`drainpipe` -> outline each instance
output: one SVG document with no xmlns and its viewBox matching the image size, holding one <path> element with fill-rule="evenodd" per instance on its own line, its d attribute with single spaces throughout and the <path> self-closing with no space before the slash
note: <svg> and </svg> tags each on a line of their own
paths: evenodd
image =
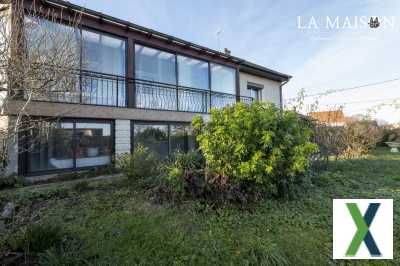
<svg viewBox="0 0 400 266">
<path fill-rule="evenodd" d="M 282 111 L 283 109 L 283 98 L 282 91 L 282 87 L 290 81 L 288 80 L 286 80 L 282 82 L 280 86 L 280 107 Z"/>
</svg>

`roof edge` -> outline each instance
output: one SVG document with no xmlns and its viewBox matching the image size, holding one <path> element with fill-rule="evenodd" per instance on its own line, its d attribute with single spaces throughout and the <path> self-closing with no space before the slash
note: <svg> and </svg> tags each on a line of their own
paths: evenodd
<svg viewBox="0 0 400 266">
<path fill-rule="evenodd" d="M 62 0 L 43 0 L 39 2 L 60 6 L 69 9 L 76 10 L 74 11 L 85 13 L 90 16 L 94 16 L 125 27 L 128 27 L 136 31 L 146 33 L 154 37 L 171 41 L 176 44 L 191 48 L 200 51 L 205 51 L 206 53 L 218 56 L 226 60 L 230 60 L 239 65 L 239 68 L 246 72 L 251 72 L 254 74 L 258 75 L 282 82 L 291 80 L 292 76 L 282 73 L 248 61 L 241 58 L 229 55 L 219 51 L 184 40 L 149 28 L 138 25 L 128 21 L 124 20 L 84 7 Z"/>
</svg>

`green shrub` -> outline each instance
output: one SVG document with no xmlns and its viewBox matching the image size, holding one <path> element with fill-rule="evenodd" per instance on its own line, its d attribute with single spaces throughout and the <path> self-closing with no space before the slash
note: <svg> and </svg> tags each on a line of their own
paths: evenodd
<svg viewBox="0 0 400 266">
<path fill-rule="evenodd" d="M 63 266 L 72 265 L 70 266 L 77 265 L 90 265 L 87 259 L 82 255 L 83 242 L 80 240 L 69 238 L 64 238 L 62 242 L 58 246 L 54 246 L 44 252 L 39 254 L 38 265 L 43 266 Z"/>
<path fill-rule="evenodd" d="M 128 179 L 131 184 L 136 185 L 142 187 L 149 187 L 155 184 L 156 181 L 160 174 L 160 163 L 155 154 L 145 147 L 141 145 L 135 147 L 133 154 L 125 154 L 118 157 L 116 162 L 117 166 Z"/>
<path fill-rule="evenodd" d="M 213 183 L 222 188 L 236 186 L 247 191 L 270 192 L 280 196 L 287 196 L 295 184 L 301 181 L 301 175 L 305 173 L 309 165 L 309 155 L 317 150 L 316 145 L 310 142 L 311 131 L 307 124 L 303 121 L 297 113 L 290 111 L 282 111 L 272 104 L 255 102 L 248 106 L 242 103 L 226 107 L 220 110 L 213 109 L 211 113 L 211 120 L 206 124 L 200 116 L 195 117 L 192 123 L 201 150 L 205 158 L 212 175 L 207 177 L 207 182 Z"/>
<path fill-rule="evenodd" d="M 374 148 L 379 141 L 381 140 L 382 136 L 382 132 L 375 121 L 364 119 L 364 120 L 347 123 L 344 127 L 344 136 L 346 148 L 341 155 L 342 158 L 358 158 L 368 154 L 372 148 Z"/>
<path fill-rule="evenodd" d="M 186 153 L 178 152 L 174 154 L 170 161 L 166 163 L 165 167 L 166 171 L 164 178 L 163 178 L 167 185 L 171 190 L 170 192 L 175 194 L 178 198 L 188 195 L 198 197 L 202 192 L 203 183 L 204 179 L 204 157 L 197 151 L 190 151 Z"/>
<path fill-rule="evenodd" d="M 1 189 L 14 188 L 21 187 L 24 185 L 24 181 L 23 177 L 21 177 L 15 174 L 10 174 L 12 175 L 6 175 L 0 176 L 0 191 Z"/>
<path fill-rule="evenodd" d="M 44 251 L 60 243 L 64 236 L 64 231 L 62 227 L 56 224 L 45 223 L 47 224 L 30 224 L 26 229 L 15 234 L 10 236 L 7 243 L 12 250 L 23 250 L 27 254 L 36 254 Z"/>
<path fill-rule="evenodd" d="M 89 181 L 85 180 L 81 180 L 83 181 L 79 181 L 73 185 L 73 189 L 77 191 L 78 192 L 84 192 L 90 190 L 90 186 Z"/>
</svg>

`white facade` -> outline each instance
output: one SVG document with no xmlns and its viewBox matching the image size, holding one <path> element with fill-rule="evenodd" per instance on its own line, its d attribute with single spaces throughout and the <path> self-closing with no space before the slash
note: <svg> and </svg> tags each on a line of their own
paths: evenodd
<svg viewBox="0 0 400 266">
<path fill-rule="evenodd" d="M 250 92 L 247 88 L 249 83 L 258 85 L 262 87 L 261 92 L 261 100 L 265 101 L 269 101 L 275 103 L 279 107 L 281 103 L 281 95 L 280 91 L 281 83 L 278 81 L 271 80 L 266 78 L 246 73 L 240 72 L 240 96 L 246 96 L 250 97 Z"/>
</svg>

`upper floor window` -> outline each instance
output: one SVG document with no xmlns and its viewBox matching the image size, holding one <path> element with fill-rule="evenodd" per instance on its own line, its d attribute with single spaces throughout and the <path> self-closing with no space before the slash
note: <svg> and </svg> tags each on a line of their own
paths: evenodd
<svg viewBox="0 0 400 266">
<path fill-rule="evenodd" d="M 188 57 L 184 56 L 178 55 L 178 73 L 179 85 L 183 86 L 196 88 L 204 90 L 209 90 L 209 66 L 208 62 Z"/>
<path fill-rule="evenodd" d="M 249 91 L 249 96 L 255 100 L 261 100 L 262 98 L 261 94 L 262 88 L 262 86 L 250 84 L 249 85 L 248 83 L 247 88 Z"/>
<path fill-rule="evenodd" d="M 83 30 L 82 29 L 83 49 L 82 68 L 86 70 L 103 73 L 117 75 L 121 76 L 125 76 L 126 68 L 126 41 L 122 39 L 110 36 L 105 34 Z"/>
<path fill-rule="evenodd" d="M 175 54 L 170 53 L 140 45 L 135 45 L 135 77 L 138 79 L 142 79 L 152 81 L 165 83 L 172 84 L 176 84 L 176 59 Z"/>
<path fill-rule="evenodd" d="M 230 94 L 235 94 L 236 90 L 236 73 L 235 69 L 230 67 L 224 66 L 217 64 L 211 63 L 211 90 L 213 91 L 225 93 Z"/>
</svg>

